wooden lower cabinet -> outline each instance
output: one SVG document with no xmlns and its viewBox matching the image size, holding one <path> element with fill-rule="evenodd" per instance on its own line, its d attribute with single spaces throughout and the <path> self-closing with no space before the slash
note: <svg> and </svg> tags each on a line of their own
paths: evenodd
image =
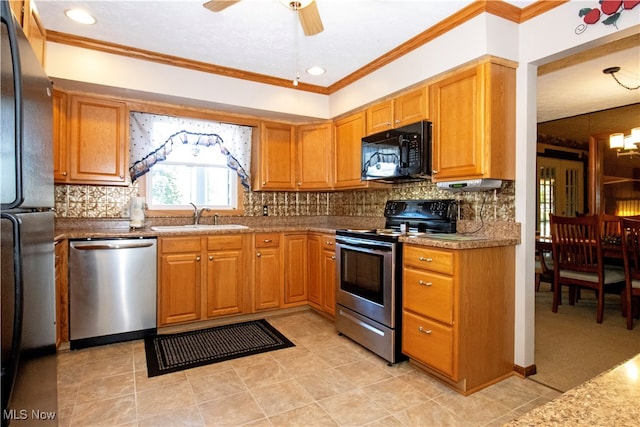
<svg viewBox="0 0 640 427">
<path fill-rule="evenodd" d="M 207 288 L 207 302 L 206 309 L 207 317 L 211 317 L 243 313 L 244 304 L 243 287 L 244 275 L 244 263 L 243 240 L 241 235 L 229 235 L 227 236 L 211 236 L 207 238 L 207 278 L 206 282 Z"/>
<path fill-rule="evenodd" d="M 245 259 L 243 249 L 243 235 L 221 235 L 219 236 L 175 237 L 159 237 L 159 259 L 158 326 L 164 326 L 177 323 L 202 320 L 212 317 L 242 313 L 245 307 L 244 282 Z"/>
<path fill-rule="evenodd" d="M 307 251 L 307 232 L 302 233 L 284 233 L 284 240 L 284 306 L 299 305 L 307 302 L 307 264 L 308 260 Z"/>
<path fill-rule="evenodd" d="M 256 233 L 254 244 L 254 310 L 272 309 L 280 307 L 281 301 L 281 292 L 283 281 L 283 275 L 281 258 L 280 237 L 280 233 Z"/>
<path fill-rule="evenodd" d="M 452 250 L 405 244 L 404 248 L 403 283 L 402 350 L 416 364 L 445 382 L 466 396 L 513 374 L 514 296 L 514 246 L 456 250 Z"/>
<path fill-rule="evenodd" d="M 201 282 L 202 272 L 201 237 L 168 237 L 159 239 L 159 264 L 158 321 L 159 326 L 198 320 L 201 320 Z"/>
<path fill-rule="evenodd" d="M 335 236 L 329 235 L 310 233 L 307 240 L 308 260 L 307 264 L 308 290 L 308 301 L 310 305 L 316 309 L 333 316 L 335 315 L 335 287 L 336 275 L 335 252 Z"/>
<path fill-rule="evenodd" d="M 55 241 L 55 275 L 56 297 L 56 348 L 63 342 L 69 342 L 69 320 L 68 277 L 68 240 Z"/>
</svg>

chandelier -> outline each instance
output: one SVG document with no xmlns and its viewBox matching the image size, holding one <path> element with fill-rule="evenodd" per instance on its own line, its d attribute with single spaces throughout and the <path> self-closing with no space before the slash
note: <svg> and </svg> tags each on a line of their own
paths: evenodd
<svg viewBox="0 0 640 427">
<path fill-rule="evenodd" d="M 630 135 L 624 135 L 624 133 L 614 133 L 609 136 L 609 144 L 611 149 L 617 149 L 617 157 L 626 156 L 640 155 L 640 126 L 632 129 Z"/>
</svg>

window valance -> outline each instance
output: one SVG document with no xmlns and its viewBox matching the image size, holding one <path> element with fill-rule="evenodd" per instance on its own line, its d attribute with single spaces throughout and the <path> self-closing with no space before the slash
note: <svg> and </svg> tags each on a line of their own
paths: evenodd
<svg viewBox="0 0 640 427">
<path fill-rule="evenodd" d="M 157 162 L 165 160 L 172 151 L 174 144 L 187 144 L 199 147 L 218 147 L 221 153 L 227 157 L 227 166 L 237 173 L 244 188 L 248 190 L 250 186 L 250 180 L 249 176 L 251 153 L 252 127 L 208 121 L 138 112 L 130 112 L 130 164 L 129 171 L 132 182 L 149 171 Z"/>
</svg>

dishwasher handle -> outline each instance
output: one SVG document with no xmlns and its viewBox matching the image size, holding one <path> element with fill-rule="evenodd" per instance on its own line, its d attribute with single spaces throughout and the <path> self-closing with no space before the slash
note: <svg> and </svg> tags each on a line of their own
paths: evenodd
<svg viewBox="0 0 640 427">
<path fill-rule="evenodd" d="M 106 244 L 102 243 L 74 243 L 73 248 L 79 250 L 104 250 L 127 249 L 133 249 L 144 248 L 153 246 L 153 242 L 142 242 L 130 243 L 108 243 Z"/>
</svg>

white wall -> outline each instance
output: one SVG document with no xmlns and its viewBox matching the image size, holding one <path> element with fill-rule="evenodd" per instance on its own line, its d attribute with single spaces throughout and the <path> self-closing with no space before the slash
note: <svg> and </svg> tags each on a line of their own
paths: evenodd
<svg viewBox="0 0 640 427">
<path fill-rule="evenodd" d="M 581 1 L 573 0 L 520 25 L 486 14 L 476 17 L 446 34 L 330 96 L 307 93 L 297 90 L 271 86 L 214 75 L 52 43 L 48 43 L 46 69 L 49 76 L 104 85 L 268 111 L 328 119 L 487 54 L 520 62 L 517 73 L 516 136 L 516 220 L 522 224 L 522 244 L 516 248 L 516 287 L 515 364 L 525 367 L 534 363 L 534 271 L 535 195 L 536 85 L 538 65 L 639 32 L 640 28 L 640 15 L 637 8 L 622 15 L 617 24 L 618 28 L 601 24 L 592 25 L 579 35 L 575 30 L 582 22 L 577 12 L 584 7 L 597 7 L 597 0 Z"/>
<path fill-rule="evenodd" d="M 46 63 L 45 70 L 50 77 L 146 92 L 201 101 L 273 112 L 329 119 L 329 100 L 327 96 L 298 90 L 273 86 L 177 67 L 56 43 L 48 42 L 47 47 Z"/>
</svg>

